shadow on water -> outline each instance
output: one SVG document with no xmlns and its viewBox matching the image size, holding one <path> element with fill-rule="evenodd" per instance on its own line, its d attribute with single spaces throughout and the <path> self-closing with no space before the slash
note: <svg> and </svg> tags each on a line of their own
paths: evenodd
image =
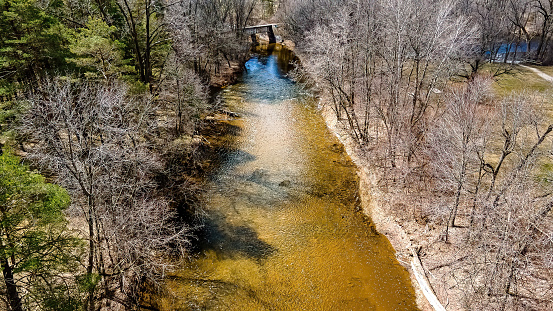
<svg viewBox="0 0 553 311">
<path fill-rule="evenodd" d="M 370 219 L 360 213 L 359 186 L 354 166 L 340 143 L 328 130 L 310 96 L 285 76 L 286 67 L 282 65 L 282 52 L 255 55 L 246 65 L 248 69 L 240 82 L 221 91 L 221 98 L 230 110 L 242 117 L 224 122 L 225 131 L 211 146 L 217 153 L 209 179 L 205 186 L 203 226 L 197 233 L 198 243 L 194 253 L 168 281 L 168 286 L 175 296 L 162 300 L 162 310 L 278 310 L 417 310 L 407 272 L 395 260 L 393 250 L 385 238 L 376 233 Z"/>
<path fill-rule="evenodd" d="M 252 259 L 258 261 L 265 259 L 277 251 L 274 247 L 260 239 L 257 232 L 252 228 L 245 225 L 234 225 L 228 221 L 226 216 L 220 213 L 212 212 L 204 219 L 204 225 L 202 230 L 198 234 L 201 242 L 196 250 L 199 255 L 213 250 L 219 259 L 230 259 L 241 258 Z"/>
<path fill-rule="evenodd" d="M 228 163 L 230 162 L 238 164 L 242 164 L 253 161 L 257 158 L 256 157 L 250 153 L 240 149 L 230 147 L 226 147 L 224 148 L 220 148 L 219 153 L 220 151 L 222 163 Z"/>
<path fill-rule="evenodd" d="M 242 132 L 242 128 L 240 126 L 218 121 L 212 121 L 204 124 L 201 134 L 209 138 L 209 144 L 202 144 L 202 148 L 199 158 L 211 159 L 212 165 L 210 169 L 204 172 L 204 174 L 212 178 L 217 175 L 213 173 L 228 163 L 247 163 L 255 160 L 255 156 L 237 147 L 235 144 L 236 137 L 240 136 Z"/>
<path fill-rule="evenodd" d="M 208 121 L 210 120 L 204 122 L 202 126 L 201 133 L 207 136 L 217 137 L 234 136 L 239 136 L 242 130 L 239 126 L 227 123 L 216 121 Z"/>
<path fill-rule="evenodd" d="M 290 50 L 278 46 L 273 44 L 263 46 L 259 46 L 254 49 L 255 54 L 263 57 L 267 57 L 273 55 L 278 55 L 278 58 L 276 60 L 276 64 L 282 77 L 286 77 L 288 73 L 296 67 L 296 65 L 300 63 L 300 59 Z"/>
</svg>

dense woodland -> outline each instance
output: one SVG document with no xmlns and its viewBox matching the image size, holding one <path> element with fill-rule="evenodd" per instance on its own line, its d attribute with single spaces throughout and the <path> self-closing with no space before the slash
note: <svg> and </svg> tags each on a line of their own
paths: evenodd
<svg viewBox="0 0 553 311">
<path fill-rule="evenodd" d="M 497 80 L 518 70 L 513 60 L 542 64 L 550 63 L 553 51 L 551 47 L 553 2 L 541 0 L 476 0 L 470 1 L 426 0 L 368 1 L 290 0 L 282 4 L 281 13 L 301 56 L 304 72 L 321 95 L 321 103 L 332 109 L 347 130 L 358 150 L 375 175 L 382 205 L 412 237 L 433 278 L 441 303 L 451 309 L 490 310 L 545 310 L 553 307 L 553 222 L 551 211 L 553 204 L 551 134 L 553 130 L 551 91 L 536 93 L 531 90 L 498 92 Z M 514 49 L 520 44 L 533 47 L 530 51 Z"/>
<path fill-rule="evenodd" d="M 311 86 L 343 124 L 377 176 L 388 209 L 430 232 L 423 248 L 441 248 L 447 261 L 432 268 L 458 300 L 451 307 L 476 310 L 541 310 L 553 307 L 553 228 L 551 216 L 553 187 L 551 94 L 526 92 L 498 96 L 493 88 L 494 80 L 517 69 L 512 59 L 547 65 L 553 61 L 553 0 L 404 0 L 386 1 L 288 0 L 279 2 L 248 0 L 179 0 L 175 1 L 129 0 L 0 0 L 0 264 L 3 274 L 0 290 L 0 308 L 10 310 L 45 310 L 156 309 L 144 301 L 145 294 L 163 290 L 162 279 L 189 250 L 194 228 L 199 225 L 194 215 L 200 188 L 197 177 L 203 173 L 201 131 L 205 115 L 222 107 L 209 99 L 209 85 L 217 75 L 247 59 L 250 46 L 241 29 L 271 16 L 285 28 L 285 36 L 295 42 L 303 63 L 297 77 Z M 532 46 L 529 52 L 514 46 Z"/>
</svg>

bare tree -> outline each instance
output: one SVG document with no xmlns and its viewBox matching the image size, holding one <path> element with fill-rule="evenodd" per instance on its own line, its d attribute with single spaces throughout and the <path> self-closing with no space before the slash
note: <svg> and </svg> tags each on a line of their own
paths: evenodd
<svg viewBox="0 0 553 311">
<path fill-rule="evenodd" d="M 477 39 L 475 43 L 471 46 L 467 47 L 467 54 L 464 59 L 468 67 L 460 76 L 470 79 L 476 76 L 486 64 L 495 63 L 495 66 L 486 68 L 495 76 L 509 72 L 512 67 L 508 64 L 503 64 L 502 53 L 508 53 L 513 45 L 514 41 L 512 34 L 513 25 L 510 21 L 507 13 L 509 8 L 506 0 L 478 0 L 476 1 L 463 1 L 460 7 L 456 13 L 464 16 L 472 22 L 478 28 L 475 32 Z"/>
<path fill-rule="evenodd" d="M 319 79 L 334 103 L 334 108 L 339 118 L 345 117 L 354 138 L 361 144 L 366 144 L 383 128 L 387 140 L 386 165 L 397 167 L 410 162 L 420 149 L 430 122 L 440 101 L 440 89 L 444 88 L 448 78 L 455 74 L 456 62 L 464 45 L 470 42 L 471 32 L 467 30 L 465 21 L 452 15 L 453 2 L 447 1 L 436 3 L 406 0 L 390 2 L 348 2 L 316 26 L 307 38 L 309 58 L 305 65 L 315 79 Z M 299 1 L 300 8 L 308 4 Z"/>
<path fill-rule="evenodd" d="M 183 134 L 193 135 L 200 123 L 201 119 L 201 114 L 208 109 L 206 94 L 206 90 L 198 75 L 191 69 L 186 66 L 185 60 L 175 54 L 168 58 L 166 66 L 165 74 L 160 86 L 160 98 L 159 102 L 163 103 L 163 107 L 170 117 L 169 126 L 174 127 L 174 133 L 177 137 Z"/>
<path fill-rule="evenodd" d="M 155 195 L 156 186 L 152 178 L 162 166 L 158 158 L 149 150 L 147 139 L 156 125 L 153 116 L 154 108 L 148 99 L 133 98 L 127 97 L 125 86 L 119 83 L 97 84 L 84 82 L 72 83 L 68 81 L 48 80 L 30 100 L 30 108 L 24 119 L 22 130 L 31 136 L 35 144 L 28 156 L 55 174 L 60 183 L 70 191 L 75 216 L 86 220 L 87 228 L 82 230 L 89 243 L 85 275 L 88 281 L 89 294 L 87 305 L 89 311 L 95 310 L 98 297 L 126 304 L 137 303 L 137 294 L 133 289 L 147 281 L 155 281 L 167 269 L 167 263 L 163 258 L 168 250 L 183 252 L 187 243 L 187 227 L 177 222 L 175 211 L 168 208 L 167 202 Z"/>
<path fill-rule="evenodd" d="M 506 98 L 499 104 L 497 116 L 498 125 L 491 133 L 491 141 L 488 145 L 478 150 L 478 157 L 482 162 L 487 174 L 472 174 L 472 178 L 478 178 L 478 183 L 483 182 L 488 189 L 487 194 L 475 192 L 471 193 L 478 212 L 473 216 L 477 219 L 469 224 L 469 243 L 477 248 L 476 252 L 473 247 L 465 263 L 470 272 L 468 277 L 469 297 L 479 297 L 470 303 L 471 307 L 486 310 L 506 310 L 511 308 L 547 305 L 547 300 L 541 300 L 531 289 L 541 283 L 536 277 L 535 271 L 543 270 L 542 263 L 534 260 L 542 252 L 537 246 L 541 238 L 550 234 L 551 228 L 544 224 L 552 207 L 549 187 L 540 183 L 535 174 L 545 154 L 544 143 L 550 141 L 549 137 L 553 129 L 553 125 L 546 123 L 539 112 L 539 95 L 520 94 Z"/>
<path fill-rule="evenodd" d="M 231 66 L 231 62 L 245 63 L 249 50 L 248 38 L 242 30 L 254 19 L 254 11 L 259 1 L 252 0 L 215 1 L 211 0 L 187 0 L 178 2 L 168 7 L 166 22 L 171 30 L 171 36 L 174 40 L 173 48 L 181 60 L 185 60 L 196 73 L 207 79 L 220 72 L 223 65 Z"/>
<path fill-rule="evenodd" d="M 511 35 L 514 39 L 514 53 L 512 60 L 517 60 L 518 47 L 522 41 L 525 43 L 527 47 L 528 53 L 531 53 L 530 49 L 531 41 L 534 36 L 529 30 L 531 15 L 531 0 L 509 0 L 507 4 L 507 16 L 514 27 Z M 505 56 L 504 62 L 508 60 L 508 55 L 511 51 L 510 47 Z"/>
<path fill-rule="evenodd" d="M 428 138 L 431 162 L 437 173 L 436 178 L 442 183 L 440 187 L 445 191 L 450 191 L 454 192 L 452 205 L 446 228 L 446 242 L 448 237 L 448 227 L 455 227 L 455 222 L 462 195 L 466 190 L 468 179 L 480 169 L 480 163 L 477 152 L 482 149 L 490 130 L 489 119 L 494 114 L 489 107 L 491 78 L 477 78 L 471 82 L 453 90 L 447 97 L 445 111 L 432 129 Z"/>
<path fill-rule="evenodd" d="M 539 44 L 537 49 L 536 56 L 537 60 L 543 61 L 545 59 L 551 34 L 553 30 L 553 0 L 534 0 L 532 3 L 536 11 L 539 15 L 541 17 L 540 21 L 541 23 L 539 31 Z"/>
<path fill-rule="evenodd" d="M 347 7 L 353 3 L 349 1 L 325 0 L 288 0 L 281 2 L 278 14 L 285 23 L 286 30 L 291 39 L 292 40 L 297 43 L 301 43 L 305 41 L 308 34 L 318 26 L 325 25 L 329 25 L 333 19 L 332 12 L 339 12 L 341 8 Z"/>
</svg>

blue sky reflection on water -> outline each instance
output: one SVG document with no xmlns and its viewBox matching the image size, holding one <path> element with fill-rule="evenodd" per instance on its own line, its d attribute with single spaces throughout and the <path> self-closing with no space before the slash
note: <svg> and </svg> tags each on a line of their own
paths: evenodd
<svg viewBox="0 0 553 311">
<path fill-rule="evenodd" d="M 281 101 L 293 99 L 297 93 L 295 90 L 294 82 L 284 76 L 278 65 L 278 58 L 274 55 L 268 56 L 257 56 L 252 58 L 245 64 L 247 71 L 244 75 L 242 87 L 240 89 L 245 99 L 251 101 L 258 101 L 262 103 L 276 104 Z"/>
</svg>

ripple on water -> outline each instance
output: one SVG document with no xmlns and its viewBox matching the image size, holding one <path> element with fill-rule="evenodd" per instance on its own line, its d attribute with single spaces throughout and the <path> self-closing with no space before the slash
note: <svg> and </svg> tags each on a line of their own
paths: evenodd
<svg viewBox="0 0 553 311">
<path fill-rule="evenodd" d="M 277 52 L 269 55 L 253 57 L 246 65 L 247 71 L 241 82 L 224 90 L 221 96 L 232 109 L 240 113 L 243 119 L 229 123 L 238 128 L 228 140 L 232 144 L 222 148 L 226 153 L 220 170 L 211 179 L 205 202 L 206 217 L 200 245 L 191 259 L 183 263 L 183 269 L 171 276 L 167 282 L 175 297 L 163 299 L 161 308 L 167 310 L 417 310 L 408 274 L 397 262 L 389 242 L 375 231 L 371 223 L 359 213 L 358 184 L 355 169 L 338 140 L 328 131 L 324 122 L 307 98 L 302 96 L 298 87 L 284 76 Z"/>
</svg>

